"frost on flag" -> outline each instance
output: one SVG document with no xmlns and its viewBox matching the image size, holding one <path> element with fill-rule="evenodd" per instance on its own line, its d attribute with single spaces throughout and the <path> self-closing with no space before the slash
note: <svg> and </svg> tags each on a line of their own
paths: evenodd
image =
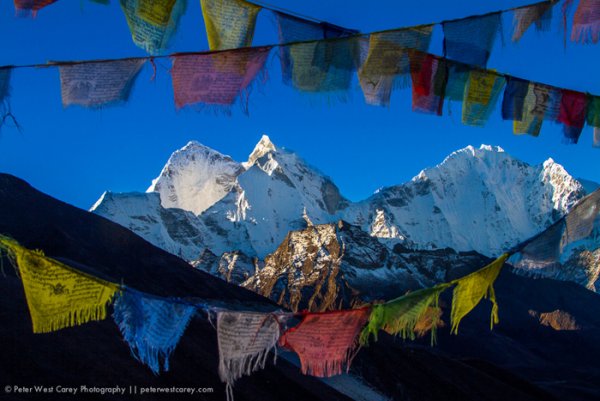
<svg viewBox="0 0 600 401">
<path fill-rule="evenodd" d="M 151 54 L 156 54 L 166 49 L 169 41 L 176 28 L 179 19 L 185 8 L 185 0 L 120 0 L 120 4 L 123 11 L 134 42 L 139 47 Z"/>
<path fill-rule="evenodd" d="M 217 315 L 217 334 L 219 354 L 219 377 L 226 384 L 227 400 L 233 401 L 233 392 L 232 388 L 235 381 L 245 375 L 249 375 L 260 369 L 264 369 L 270 350 L 276 351 L 277 342 L 280 336 L 280 324 L 279 317 L 273 314 L 249 312 L 219 311 Z"/>
<path fill-rule="evenodd" d="M 58 261 L 46 257 L 39 251 L 32 251 L 21 246 L 15 241 L 0 235 L 0 247 L 6 250 L 16 262 L 23 285 L 25 294 L 31 317 L 34 333 L 46 333 L 96 320 L 103 320 L 106 316 L 107 306 L 119 289 L 117 285 L 76 271 Z"/>
<path fill-rule="evenodd" d="M 286 331 L 280 340 L 280 344 L 296 352 L 300 359 L 302 373 L 319 377 L 328 377 L 341 374 L 344 370 L 348 371 L 358 345 L 358 336 L 369 317 L 370 308 L 317 313 L 307 313 L 298 325 Z"/>
<path fill-rule="evenodd" d="M 574 16 L 571 36 L 571 40 L 580 43 L 597 43 L 600 38 L 600 0 L 580 0 L 579 4 Z"/>
<path fill-rule="evenodd" d="M 137 60 L 121 60 L 63 65 L 59 67 L 61 86 L 62 106 L 77 105 L 88 107 L 100 107 L 116 102 L 127 100 L 134 82 L 145 61 L 144 59 Z"/>
<path fill-rule="evenodd" d="M 367 104 L 383 106 L 389 106 L 391 93 L 394 86 L 407 86 L 409 82 L 408 78 L 410 71 L 410 63 L 408 54 L 411 49 L 426 52 L 430 44 L 433 26 L 429 25 L 386 32 L 370 34 L 368 46 L 364 45 L 364 51 L 367 53 L 358 73 L 360 84 Z"/>
<path fill-rule="evenodd" d="M 488 15 L 468 18 L 455 21 L 447 22 L 442 23 L 444 35 L 444 55 L 451 59 L 472 65 L 483 67 L 486 65 L 497 34 L 501 27 L 501 12 Z"/>
<path fill-rule="evenodd" d="M 43 8 L 59 0 L 14 0 L 14 5 L 17 16 L 31 16 L 35 17 L 38 11 Z"/>
<path fill-rule="evenodd" d="M 259 48 L 247 48 L 211 54 L 189 55 L 173 55 L 173 64 L 171 72 L 176 108 L 180 109 L 185 106 L 198 104 L 206 106 L 222 108 L 227 112 L 239 96 L 242 107 L 246 112 L 250 86 L 255 79 L 263 70 L 271 47 L 263 47 Z"/>
<path fill-rule="evenodd" d="M 251 46 L 254 33 L 257 16 L 261 9 L 261 7 L 242 0 L 200 0 L 210 50 L 219 50 L 246 47 Z"/>
<path fill-rule="evenodd" d="M 514 11 L 512 41 L 515 42 L 519 41 L 525 32 L 534 24 L 538 31 L 549 31 L 552 18 L 552 8 L 557 2 L 547 2 L 545 3 L 537 4 L 527 7 L 519 8 Z"/>
<path fill-rule="evenodd" d="M 469 75 L 469 79 L 465 88 L 465 95 L 462 112 L 462 123 L 474 126 L 484 126 L 491 114 L 506 82 L 505 78 L 492 71 L 482 70 L 472 70 Z"/>
<path fill-rule="evenodd" d="M 581 200 L 570 210 L 568 214 L 559 220 L 543 232 L 525 244 L 509 259 L 509 263 L 514 267 L 517 272 L 521 271 L 541 277 L 553 278 L 561 274 L 569 263 L 578 263 L 574 258 L 578 258 L 580 254 L 577 250 L 584 250 L 600 236 L 600 190 L 596 190 Z"/>
<path fill-rule="evenodd" d="M 320 41 L 284 46 L 280 46 L 280 56 L 283 79 L 285 83 L 305 92 L 328 92 L 343 91 L 349 89 L 353 73 L 357 68 L 359 53 L 359 43 L 357 38 L 342 39 L 358 32 L 326 23 L 316 23 L 276 12 L 277 18 L 279 40 L 280 44 L 303 41 Z"/>
<path fill-rule="evenodd" d="M 126 289 L 114 304 L 113 317 L 125 340 L 129 345 L 132 353 L 136 359 L 150 367 L 154 374 L 159 374 L 161 370 L 169 371 L 169 356 L 174 350 L 179 340 L 196 310 L 194 306 L 182 304 L 174 301 L 149 298 L 131 289 Z"/>
</svg>

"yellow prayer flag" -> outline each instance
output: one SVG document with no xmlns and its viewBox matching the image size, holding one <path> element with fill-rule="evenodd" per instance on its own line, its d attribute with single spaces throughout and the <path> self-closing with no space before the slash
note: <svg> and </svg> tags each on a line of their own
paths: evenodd
<svg viewBox="0 0 600 401">
<path fill-rule="evenodd" d="M 167 27 L 171 17 L 171 13 L 176 0 L 142 0 L 137 3 L 137 13 L 140 18 L 149 23 L 159 27 Z"/>
<path fill-rule="evenodd" d="M 238 48 L 251 46 L 256 22 L 256 18 L 262 7 L 240 0 L 200 0 L 210 50 L 218 50 Z"/>
<path fill-rule="evenodd" d="M 32 251 L 20 246 L 13 240 L 0 236 L 0 246 L 10 252 L 12 258 L 16 261 L 22 281 L 33 325 L 33 333 L 40 333 L 50 332 L 96 320 L 103 320 L 106 316 L 106 307 L 119 289 L 118 285 L 76 271 L 62 263 L 45 256 L 39 251 Z"/>
<path fill-rule="evenodd" d="M 485 297 L 489 299 L 493 305 L 491 315 L 491 328 L 499 321 L 498 316 L 498 307 L 493 286 L 494 281 L 496 280 L 505 261 L 509 255 L 504 254 L 485 267 L 477 271 L 459 279 L 453 281 L 456 285 L 453 291 L 453 297 L 451 315 L 451 323 L 452 321 L 451 333 L 458 334 L 458 327 L 462 319 Z"/>
</svg>

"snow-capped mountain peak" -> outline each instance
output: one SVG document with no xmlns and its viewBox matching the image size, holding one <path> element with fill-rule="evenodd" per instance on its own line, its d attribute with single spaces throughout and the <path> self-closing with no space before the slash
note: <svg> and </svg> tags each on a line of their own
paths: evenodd
<svg viewBox="0 0 600 401">
<path fill-rule="evenodd" d="M 267 135 L 263 134 L 261 138 L 250 155 L 247 162 L 242 163 L 244 168 L 248 169 L 259 159 L 271 152 L 276 152 L 277 150 L 276 146 L 275 146 Z"/>
<path fill-rule="evenodd" d="M 158 177 L 154 179 L 147 191 L 160 193 L 161 205 L 166 208 L 178 208 L 186 210 L 198 215 L 224 197 L 231 190 L 235 183 L 238 175 L 244 171 L 243 166 L 230 157 L 203 145 L 196 141 L 191 141 L 182 148 L 172 154 Z"/>
</svg>

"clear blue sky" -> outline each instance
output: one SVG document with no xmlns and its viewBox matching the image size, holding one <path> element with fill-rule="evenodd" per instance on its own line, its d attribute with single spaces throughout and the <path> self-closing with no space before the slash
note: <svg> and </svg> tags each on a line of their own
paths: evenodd
<svg viewBox="0 0 600 401">
<path fill-rule="evenodd" d="M 161 60 L 156 81 L 150 82 L 151 68 L 147 65 L 138 79 L 129 103 L 96 111 L 75 107 L 62 109 L 58 69 L 19 69 L 12 74 L 12 109 L 24 129 L 22 134 L 9 127 L 0 132 L 0 171 L 19 176 L 50 195 L 83 208 L 89 208 L 104 190 L 121 191 L 144 191 L 172 153 L 193 138 L 243 162 L 263 133 L 268 134 L 276 145 L 294 149 L 309 162 L 333 178 L 345 196 L 357 200 L 368 197 L 376 188 L 406 182 L 423 168 L 437 164 L 450 152 L 468 145 L 493 144 L 530 163 L 539 163 L 549 157 L 564 165 L 573 176 L 600 181 L 600 150 L 591 148 L 591 129 L 585 128 L 579 145 L 562 145 L 560 126 L 545 122 L 541 137 L 512 136 L 512 123 L 501 121 L 498 109 L 484 129 L 460 124 L 460 104 L 453 104 L 453 115 L 440 117 L 412 113 L 410 89 L 394 92 L 390 109 L 365 105 L 356 81 L 347 101 L 328 104 L 325 100 L 305 95 L 281 84 L 278 60 L 270 61 L 270 79 L 262 91 L 253 93 L 250 100 L 250 117 L 235 108 L 232 116 L 206 114 L 189 110 L 175 111 L 169 73 L 170 61 Z M 107 7 L 86 1 L 62 0 L 40 11 L 36 19 L 16 19 L 11 1 L 0 1 L 0 33 L 3 40 L 0 64 L 42 63 L 51 60 L 96 59 L 144 55 L 133 43 L 117 0 Z M 557 11 L 551 33 L 528 32 L 519 44 L 495 44 L 488 66 L 513 75 L 600 95 L 600 80 L 597 73 L 600 57 L 600 45 L 568 45 L 563 49 Z M 279 6 L 365 32 L 438 21 L 531 3 L 517 0 L 422 0 L 417 2 L 336 0 L 318 1 L 269 0 Z M 207 44 L 198 0 L 190 0 L 169 52 L 206 50 Z M 270 14 L 264 11 L 259 18 L 255 44 L 276 43 L 276 33 Z M 436 28 L 430 51 L 441 52 L 441 30 Z M 507 16 L 504 21 L 509 29 L 511 21 Z"/>
</svg>

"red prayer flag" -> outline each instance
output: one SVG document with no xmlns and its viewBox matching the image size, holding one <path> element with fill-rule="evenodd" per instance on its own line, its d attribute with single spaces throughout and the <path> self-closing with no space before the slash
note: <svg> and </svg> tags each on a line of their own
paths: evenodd
<svg viewBox="0 0 600 401">
<path fill-rule="evenodd" d="M 558 122 L 564 124 L 566 139 L 570 142 L 577 143 L 580 134 L 585 122 L 586 117 L 587 97 L 584 93 L 563 89 L 562 94 L 558 119 Z"/>
<path fill-rule="evenodd" d="M 347 372 L 348 371 L 358 343 L 357 339 L 370 314 L 370 308 L 317 313 L 306 313 L 298 325 L 286 331 L 280 339 L 280 344 L 296 352 L 300 358 L 302 373 L 320 377 L 328 377 L 342 373 L 342 368 L 345 364 Z"/>
<path fill-rule="evenodd" d="M 29 15 L 30 13 L 34 16 L 36 15 L 37 11 L 59 0 L 14 0 L 14 6 L 17 14 L 22 15 Z"/>
<path fill-rule="evenodd" d="M 412 107 L 414 111 L 432 114 L 442 115 L 443 97 L 434 90 L 436 85 L 440 85 L 444 86 L 446 82 L 436 82 L 436 80 L 445 80 L 444 74 L 439 71 L 440 63 L 436 57 L 428 54 L 412 53 L 410 57 L 410 61 L 412 84 Z M 443 92 L 443 88 L 438 88 L 438 92 Z"/>
</svg>

